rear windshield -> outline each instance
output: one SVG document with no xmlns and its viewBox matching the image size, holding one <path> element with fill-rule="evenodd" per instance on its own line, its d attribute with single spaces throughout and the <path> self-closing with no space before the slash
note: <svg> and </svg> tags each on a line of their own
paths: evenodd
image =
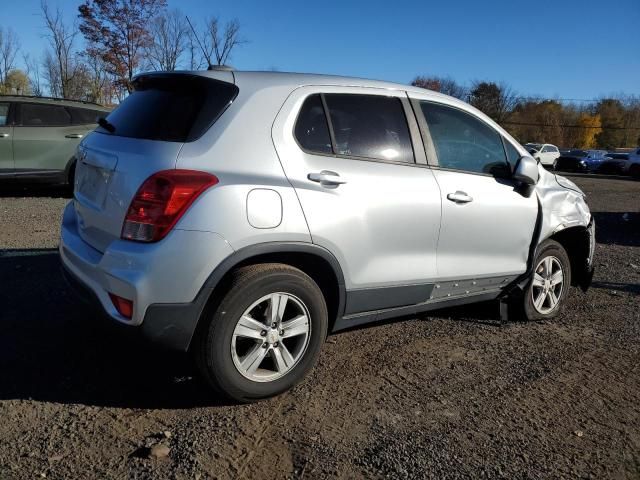
<svg viewBox="0 0 640 480">
<path fill-rule="evenodd" d="M 235 85 L 203 77 L 190 75 L 175 75 L 155 76 L 139 77 L 134 83 L 134 91 L 105 119 L 112 125 L 111 132 L 100 126 L 97 131 L 118 136 L 176 142 L 187 142 L 195 140 L 205 133 L 236 97 L 238 90 Z"/>
</svg>

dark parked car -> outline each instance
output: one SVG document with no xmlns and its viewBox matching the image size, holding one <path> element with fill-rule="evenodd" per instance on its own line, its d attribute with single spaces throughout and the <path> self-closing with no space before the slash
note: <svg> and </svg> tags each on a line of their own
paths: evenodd
<svg viewBox="0 0 640 480">
<path fill-rule="evenodd" d="M 578 149 L 561 154 L 557 161 L 556 169 L 561 171 L 584 172 L 595 172 L 599 169 L 607 154 L 606 150 L 576 150 Z"/>
<path fill-rule="evenodd" d="M 629 153 L 608 153 L 605 157 L 598 170 L 599 173 L 610 174 L 620 174 L 624 173 L 625 167 L 629 160 Z"/>
</svg>

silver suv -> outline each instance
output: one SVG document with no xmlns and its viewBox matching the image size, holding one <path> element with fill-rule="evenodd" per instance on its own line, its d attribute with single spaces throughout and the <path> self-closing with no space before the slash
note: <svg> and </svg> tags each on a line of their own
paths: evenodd
<svg viewBox="0 0 640 480">
<path fill-rule="evenodd" d="M 193 352 L 203 376 L 214 389 L 238 401 L 252 401 L 288 390 L 313 367 L 327 334 L 364 324 L 454 305 L 499 299 L 503 318 L 546 319 L 558 314 L 572 284 L 588 288 L 593 272 L 594 225 L 582 192 L 570 181 L 544 170 L 509 134 L 483 114 L 463 102 L 438 93 L 397 84 L 329 76 L 213 70 L 204 72 L 146 74 L 135 79 L 135 91 L 79 146 L 74 198 L 64 211 L 59 252 L 68 278 L 97 301 L 107 316 L 170 348 Z"/>
</svg>

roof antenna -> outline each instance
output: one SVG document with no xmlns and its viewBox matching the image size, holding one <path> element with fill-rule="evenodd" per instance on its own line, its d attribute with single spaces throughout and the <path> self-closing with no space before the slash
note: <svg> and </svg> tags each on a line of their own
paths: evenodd
<svg viewBox="0 0 640 480">
<path fill-rule="evenodd" d="M 201 49 L 204 57 L 208 64 L 208 70 L 213 70 L 216 68 L 212 65 L 210 57 L 206 52 L 188 16 L 186 14 L 185 16 L 187 21 L 192 31 L 195 38 L 196 38 L 197 42 Z"/>
</svg>

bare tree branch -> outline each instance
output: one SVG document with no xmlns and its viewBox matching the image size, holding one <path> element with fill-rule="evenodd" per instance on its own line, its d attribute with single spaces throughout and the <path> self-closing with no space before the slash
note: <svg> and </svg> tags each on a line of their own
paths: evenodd
<svg viewBox="0 0 640 480">
<path fill-rule="evenodd" d="M 235 48 L 247 42 L 239 37 L 240 28 L 240 22 L 236 19 L 232 20 L 227 23 L 221 32 L 219 19 L 216 17 L 211 17 L 207 20 L 206 27 L 206 37 L 205 48 L 207 49 L 208 59 L 211 64 L 211 58 L 215 57 L 217 66 L 226 64 Z"/>
<path fill-rule="evenodd" d="M 40 70 L 40 66 L 37 60 L 33 59 L 29 54 L 23 54 L 23 62 L 26 69 L 26 73 L 30 80 L 33 95 L 37 96 L 41 96 L 43 93 L 41 83 Z"/>
<path fill-rule="evenodd" d="M 64 98 L 69 98 L 70 85 L 74 78 L 77 69 L 75 64 L 73 48 L 75 39 L 77 32 L 75 28 L 65 25 L 61 11 L 58 7 L 54 12 L 49 7 L 46 0 L 41 0 L 41 12 L 48 32 L 45 36 L 49 41 L 50 51 L 48 56 L 45 57 L 45 67 L 50 85 L 50 90 L 59 94 Z M 57 72 L 51 71 L 55 67 Z"/>
<path fill-rule="evenodd" d="M 146 50 L 146 55 L 149 66 L 152 70 L 169 71 L 176 70 L 181 57 L 187 48 L 189 39 L 188 36 L 189 30 L 184 17 L 180 11 L 176 10 L 168 12 L 164 12 L 152 20 L 149 30 L 152 40 Z"/>
<path fill-rule="evenodd" d="M 20 48 L 20 43 L 18 37 L 10 27 L 5 30 L 0 27 L 0 83 L 5 84 L 9 73 L 12 69 L 14 69 L 16 57 Z"/>
</svg>

